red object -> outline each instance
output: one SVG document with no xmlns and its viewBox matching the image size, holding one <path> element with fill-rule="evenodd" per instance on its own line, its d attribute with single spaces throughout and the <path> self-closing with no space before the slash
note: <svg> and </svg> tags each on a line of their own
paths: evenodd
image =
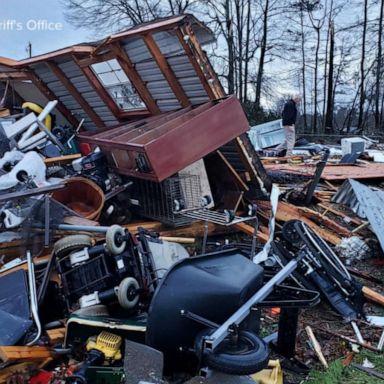
<svg viewBox="0 0 384 384">
<path fill-rule="evenodd" d="M 226 98 L 206 103 L 193 108 L 188 107 L 178 111 L 154 116 L 102 132 L 79 135 L 80 141 L 98 145 L 107 156 L 110 166 L 116 169 L 119 173 L 160 182 L 214 151 L 249 130 L 249 124 L 240 103 L 234 96 Z"/>
<path fill-rule="evenodd" d="M 84 142 L 79 144 L 80 151 L 83 156 L 87 156 L 88 155 L 92 152 L 92 148 L 90 144 Z"/>
<path fill-rule="evenodd" d="M 44 371 L 40 371 L 37 375 L 34 376 L 30 379 L 29 384 L 49 384 L 51 380 L 53 377 L 53 373 Z"/>
</svg>

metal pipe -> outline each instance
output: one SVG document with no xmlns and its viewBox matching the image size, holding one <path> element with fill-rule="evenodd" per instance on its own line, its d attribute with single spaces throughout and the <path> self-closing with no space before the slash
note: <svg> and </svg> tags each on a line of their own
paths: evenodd
<svg viewBox="0 0 384 384">
<path fill-rule="evenodd" d="M 36 325 L 37 329 L 37 333 L 35 337 L 32 341 L 27 344 L 28 347 L 36 343 L 40 339 L 42 332 L 42 328 L 38 312 L 37 294 L 36 291 L 36 284 L 34 272 L 34 266 L 32 256 L 30 251 L 27 251 L 28 273 L 29 292 L 30 296 L 30 301 L 32 316 Z"/>
<path fill-rule="evenodd" d="M 252 307 L 264 299 L 273 291 L 274 287 L 284 281 L 290 274 L 296 270 L 299 260 L 303 256 L 299 256 L 297 260 L 292 260 L 281 270 L 273 277 L 257 292 L 230 317 L 211 335 L 206 337 L 204 341 L 204 347 L 208 349 L 213 350 L 222 342 L 229 333 L 230 327 L 240 324 L 249 314 Z"/>
<path fill-rule="evenodd" d="M 106 233 L 109 227 L 107 226 L 92 226 L 76 225 L 64 224 L 60 224 L 54 227 L 54 228 L 59 230 L 72 231 L 94 232 L 97 233 Z"/>
</svg>

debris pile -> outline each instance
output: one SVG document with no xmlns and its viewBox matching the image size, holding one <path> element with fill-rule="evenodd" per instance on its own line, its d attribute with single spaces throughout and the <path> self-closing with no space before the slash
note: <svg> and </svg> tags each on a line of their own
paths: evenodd
<svg viewBox="0 0 384 384">
<path fill-rule="evenodd" d="M 298 141 L 291 158 L 273 149 L 283 139 L 278 121 L 250 128 L 238 99 L 226 95 L 201 46 L 214 40 L 212 32 L 192 16 L 182 15 L 138 26 L 95 43 L 81 44 L 21 61 L 0 59 L 0 91 L 4 93 L 0 121 L 1 146 L 0 205 L 1 244 L 0 275 L 0 382 L 41 383 L 105 383 L 282 383 L 284 371 L 308 372 L 306 351 L 311 350 L 326 370 L 330 362 L 320 336 L 331 335 L 346 342 L 344 350 L 362 348 L 380 354 L 384 348 L 383 320 L 372 305 L 383 306 L 382 280 L 361 266 L 382 262 L 383 248 L 382 211 L 383 153 L 380 144 L 366 138 L 343 139 L 341 145 L 328 146 Z M 322 319 L 319 305 L 331 312 L 344 332 L 308 321 L 309 317 Z"/>
</svg>

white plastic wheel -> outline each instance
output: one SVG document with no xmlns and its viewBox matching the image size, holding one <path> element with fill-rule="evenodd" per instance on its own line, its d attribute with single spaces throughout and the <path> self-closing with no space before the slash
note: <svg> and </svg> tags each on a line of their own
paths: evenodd
<svg viewBox="0 0 384 384">
<path fill-rule="evenodd" d="M 87 248 L 92 246 L 92 240 L 89 236 L 85 235 L 71 235 L 64 237 L 56 242 L 54 246 L 54 251 L 57 257 L 61 258 L 71 253 L 82 249 Z"/>
<path fill-rule="evenodd" d="M 126 241 L 118 242 L 117 239 L 119 237 L 124 237 L 125 235 L 125 229 L 118 225 L 113 225 L 108 228 L 106 235 L 106 244 L 108 251 L 114 255 L 118 255 L 122 253 L 125 249 L 126 245 Z"/>
<path fill-rule="evenodd" d="M 126 277 L 128 278 L 123 279 L 120 284 L 118 289 L 117 298 L 118 296 L 118 301 L 122 308 L 127 309 L 131 309 L 135 307 L 138 303 L 139 299 L 139 295 L 135 291 L 139 290 L 139 284 L 135 278 L 131 277 Z"/>
</svg>

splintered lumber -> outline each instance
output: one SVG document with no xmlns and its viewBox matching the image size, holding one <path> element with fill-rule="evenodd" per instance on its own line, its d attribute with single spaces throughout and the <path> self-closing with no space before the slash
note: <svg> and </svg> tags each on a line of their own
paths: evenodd
<svg viewBox="0 0 384 384">
<path fill-rule="evenodd" d="M 312 230 L 326 241 L 334 245 L 338 245 L 340 243 L 341 239 L 335 232 L 321 227 L 321 226 L 313 222 L 308 216 L 308 212 L 303 211 L 302 207 L 297 207 L 291 204 L 279 201 L 278 208 L 276 214 L 276 220 L 284 222 L 295 219 L 302 221 L 309 226 Z M 263 201 L 258 201 L 257 204 L 259 208 L 270 209 L 270 203 Z M 323 219 L 323 224 L 327 226 L 330 221 L 329 219 L 325 221 Z M 320 218 L 322 216 L 319 214 Z"/>
<path fill-rule="evenodd" d="M 377 352 L 381 352 L 379 349 L 365 342 L 363 343 L 350 337 L 339 334 L 339 333 L 328 330 L 321 327 L 317 327 L 314 325 L 312 325 L 312 328 L 316 329 L 318 332 L 328 334 L 337 337 L 350 343 L 358 345 L 372 351 Z"/>
<path fill-rule="evenodd" d="M 355 217 L 352 217 L 346 214 L 327 204 L 321 203 L 320 203 L 316 205 L 338 216 L 348 220 L 353 223 L 357 225 L 361 225 L 363 222 L 363 221 Z"/>
<path fill-rule="evenodd" d="M 240 231 L 250 236 L 253 236 L 254 232 L 254 227 L 248 224 L 243 222 L 244 223 L 239 223 L 234 225 L 235 228 Z M 268 241 L 269 237 L 268 235 L 259 231 L 258 231 L 257 235 L 257 239 L 265 243 Z"/>
<path fill-rule="evenodd" d="M 328 364 L 323 354 L 320 343 L 318 341 L 315 336 L 311 327 L 310 326 L 306 326 L 305 330 L 311 342 L 313 348 L 320 361 L 325 368 L 328 369 Z"/>
<path fill-rule="evenodd" d="M 366 286 L 363 286 L 362 291 L 364 297 L 371 301 L 381 305 L 384 306 L 384 296 L 377 292 Z"/>
<path fill-rule="evenodd" d="M 351 236 L 351 231 L 332 220 L 328 218 L 323 216 L 318 212 L 317 212 L 305 207 L 297 207 L 298 210 L 305 216 L 317 222 L 317 223 L 335 231 L 341 235 L 347 237 Z"/>
<path fill-rule="evenodd" d="M 4 362 L 8 363 L 17 361 L 20 362 L 25 361 L 27 362 L 32 361 L 41 361 L 46 359 L 52 357 L 52 352 L 48 347 L 42 346 L 0 346 L 0 359 Z"/>
<path fill-rule="evenodd" d="M 358 180 L 361 179 L 373 179 L 382 178 L 384 173 L 384 163 L 369 163 L 361 165 L 335 165 L 327 164 L 322 173 L 321 179 L 329 181 L 342 181 L 350 178 Z M 280 171 L 285 173 L 312 176 L 315 171 L 315 165 L 310 165 L 306 164 L 302 165 L 294 164 L 296 165 L 288 164 L 265 164 L 265 168 L 268 170 Z"/>
</svg>

